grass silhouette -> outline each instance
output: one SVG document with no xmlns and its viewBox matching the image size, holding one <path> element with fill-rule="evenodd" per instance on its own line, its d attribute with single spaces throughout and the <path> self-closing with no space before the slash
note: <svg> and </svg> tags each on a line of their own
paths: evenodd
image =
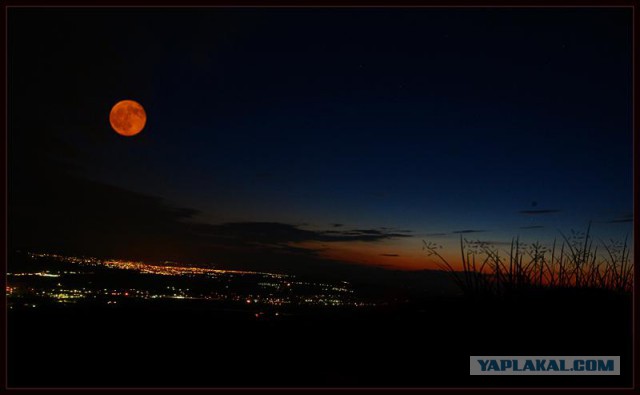
<svg viewBox="0 0 640 395">
<path fill-rule="evenodd" d="M 603 289 L 623 293 L 630 293 L 633 285 L 633 264 L 631 258 L 631 249 L 626 238 L 622 241 L 609 240 L 609 242 L 599 239 L 597 244 L 591 234 L 591 223 L 584 232 L 571 231 L 569 237 L 560 231 L 560 242 L 555 238 L 550 248 L 538 242 L 527 244 L 521 242 L 519 237 L 512 238 L 509 249 L 503 250 L 488 242 L 468 240 L 460 236 L 461 270 L 456 270 L 438 251 L 442 246 L 423 240 L 423 248 L 429 256 L 437 257 L 439 268 L 447 273 L 466 296 L 504 296 L 528 290 L 558 288 L 591 289 Z"/>
</svg>

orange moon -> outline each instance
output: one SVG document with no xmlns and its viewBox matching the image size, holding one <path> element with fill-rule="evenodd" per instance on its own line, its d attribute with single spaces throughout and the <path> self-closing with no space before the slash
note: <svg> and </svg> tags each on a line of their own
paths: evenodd
<svg viewBox="0 0 640 395">
<path fill-rule="evenodd" d="M 125 136 L 134 136 L 141 132 L 145 126 L 147 117 L 144 108 L 138 102 L 131 100 L 122 100 L 115 104 L 111 110 L 109 119 L 112 127 L 118 134 Z"/>
</svg>

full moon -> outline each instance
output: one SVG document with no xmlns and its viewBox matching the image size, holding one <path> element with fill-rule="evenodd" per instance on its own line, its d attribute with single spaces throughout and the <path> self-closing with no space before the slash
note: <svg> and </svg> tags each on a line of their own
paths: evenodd
<svg viewBox="0 0 640 395">
<path fill-rule="evenodd" d="M 122 100 L 115 104 L 111 110 L 109 119 L 112 127 L 118 134 L 125 136 L 133 136 L 141 132 L 146 123 L 146 114 L 143 107 L 138 102 L 131 100 Z"/>
</svg>

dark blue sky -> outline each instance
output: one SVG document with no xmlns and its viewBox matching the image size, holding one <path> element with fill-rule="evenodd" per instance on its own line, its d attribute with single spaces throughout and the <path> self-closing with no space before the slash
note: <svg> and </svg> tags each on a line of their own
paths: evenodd
<svg viewBox="0 0 640 395">
<path fill-rule="evenodd" d="M 159 197 L 168 205 L 199 210 L 188 220 L 211 224 L 270 222 L 315 232 L 363 230 L 404 233 L 375 240 L 284 240 L 288 246 L 321 250 L 332 259 L 419 268 L 426 261 L 420 249 L 422 238 L 454 243 L 463 229 L 472 238 L 502 242 L 518 234 L 530 241 L 559 238 L 558 230 L 583 229 L 592 220 L 596 236 L 620 238 L 631 231 L 632 196 L 631 39 L 631 9 L 433 9 L 207 9 L 101 9 L 11 10 L 9 22 L 14 111 L 14 124 L 42 129 L 74 153 L 53 153 L 54 160 L 76 164 L 74 175 L 141 194 Z M 120 137 L 109 128 L 108 115 L 111 106 L 121 99 L 138 100 L 149 115 L 145 131 L 133 138 Z M 29 144 L 16 136 L 14 150 Z"/>
</svg>

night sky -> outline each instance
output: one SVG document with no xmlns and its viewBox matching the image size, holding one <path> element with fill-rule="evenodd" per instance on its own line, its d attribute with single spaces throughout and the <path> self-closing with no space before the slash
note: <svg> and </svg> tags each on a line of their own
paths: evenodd
<svg viewBox="0 0 640 395">
<path fill-rule="evenodd" d="M 518 235 L 524 240 L 549 242 L 572 229 L 584 230 L 590 220 L 595 237 L 622 239 L 632 231 L 632 80 L 631 9 L 447 9 L 435 8 L 281 9 L 226 8 L 168 9 L 11 9 L 8 13 L 8 63 L 9 248 L 154 260 L 177 259 L 216 265 L 301 271 L 362 264 L 395 269 L 433 269 L 434 263 L 421 249 L 423 239 L 441 243 L 455 262 L 460 236 L 501 244 Z M 149 120 L 143 132 L 133 137 L 121 137 L 110 128 L 109 111 L 116 101 L 134 99 L 144 106 Z"/>
</svg>

